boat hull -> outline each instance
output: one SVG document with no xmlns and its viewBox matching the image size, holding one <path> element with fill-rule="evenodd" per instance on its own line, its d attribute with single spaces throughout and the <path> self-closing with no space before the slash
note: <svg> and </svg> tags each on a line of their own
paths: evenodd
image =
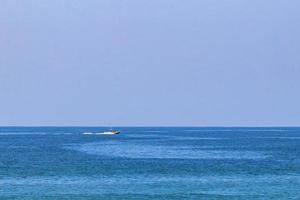
<svg viewBox="0 0 300 200">
<path fill-rule="evenodd" d="M 85 135 L 115 135 L 120 134 L 120 131 L 104 131 L 102 132 L 90 132 L 82 133 Z"/>
<path fill-rule="evenodd" d="M 94 134 L 107 135 L 115 135 L 120 133 L 120 131 L 106 131 L 104 132 L 100 132 Z"/>
</svg>

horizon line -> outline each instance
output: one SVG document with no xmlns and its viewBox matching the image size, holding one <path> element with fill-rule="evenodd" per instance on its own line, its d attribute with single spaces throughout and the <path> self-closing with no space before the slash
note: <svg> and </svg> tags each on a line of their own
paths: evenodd
<svg viewBox="0 0 300 200">
<path fill-rule="evenodd" d="M 107 127 L 126 128 L 144 128 L 142 127 L 151 128 L 173 128 L 171 127 L 178 128 L 186 128 L 184 127 L 193 128 L 300 128 L 300 125 L 294 125 L 266 126 L 260 126 L 262 125 L 254 126 L 255 125 L 246 126 L 240 125 L 242 126 L 234 126 L 236 125 L 230 126 L 222 126 L 214 125 L 204 126 L 198 125 L 200 126 L 190 125 L 125 125 L 127 126 L 121 125 L 0 125 L 0 127 L 22 127 L 27 128 L 25 127 L 31 128 L 38 127 L 55 128 L 80 127 L 89 127 L 91 128 L 96 127 L 94 128 L 101 127 Z"/>
</svg>

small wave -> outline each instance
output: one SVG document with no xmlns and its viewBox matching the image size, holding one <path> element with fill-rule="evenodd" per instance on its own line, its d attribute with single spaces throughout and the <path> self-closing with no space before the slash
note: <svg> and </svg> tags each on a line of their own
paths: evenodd
<svg viewBox="0 0 300 200">
<path fill-rule="evenodd" d="M 85 135 L 117 135 L 117 134 L 105 132 L 85 132 L 81 134 Z"/>
<path fill-rule="evenodd" d="M 126 134 L 126 137 L 135 138 L 160 138 L 158 139 L 173 138 L 177 136 L 167 135 L 151 134 Z"/>
<path fill-rule="evenodd" d="M 300 137 L 245 137 L 248 139 L 300 139 Z"/>
<path fill-rule="evenodd" d="M 191 130 L 193 129 L 189 130 L 184 130 L 182 131 L 189 132 L 197 132 L 204 131 L 206 130 L 196 129 Z"/>
<path fill-rule="evenodd" d="M 300 175 L 297 174 L 293 175 L 241 175 L 237 174 L 233 175 L 217 175 L 195 176 L 178 176 L 174 175 L 170 176 L 167 175 L 163 176 L 159 176 L 155 174 L 149 174 L 145 175 L 121 175 L 105 176 L 107 175 L 99 176 L 36 176 L 24 178 L 2 177 L 1 182 L 2 184 L 23 185 L 55 184 L 63 185 L 88 183 L 92 184 L 101 183 L 113 184 L 130 183 L 136 183 L 137 179 L 139 183 L 169 182 L 180 181 L 189 182 L 193 182 L 197 181 L 205 184 L 215 182 L 262 182 L 271 183 L 275 181 L 294 180 L 300 183 Z"/>
<path fill-rule="evenodd" d="M 190 129 L 184 130 L 182 131 L 189 132 L 287 132 L 291 130 L 279 129 L 244 129 L 234 128 L 232 129 Z"/>
<path fill-rule="evenodd" d="M 226 140 L 230 138 L 220 137 L 200 137 L 182 136 L 168 135 L 150 134 L 127 134 L 126 137 L 135 138 L 153 138 L 163 140 Z"/>
<path fill-rule="evenodd" d="M 49 133 L 43 132 L 0 132 L 0 135 L 45 135 Z"/>
<path fill-rule="evenodd" d="M 48 134 L 55 135 L 73 135 L 75 133 L 50 133 Z"/>
<path fill-rule="evenodd" d="M 282 175 L 234 175 L 194 176 L 162 175 L 153 174 L 141 175 L 136 174 L 134 175 L 105 176 L 47 176 L 20 178 L 2 177 L 1 182 L 0 195 L 22 195 L 27 194 L 42 195 L 69 194 L 117 194 L 126 194 L 130 193 L 135 194 L 169 194 L 173 191 L 185 191 L 185 193 L 206 194 L 228 196 L 237 195 L 241 196 L 252 195 L 275 195 L 282 191 L 291 197 L 299 196 L 299 191 L 297 185 L 300 185 L 300 175 Z M 266 189 L 266 183 L 269 187 Z"/>
<path fill-rule="evenodd" d="M 170 131 L 162 130 L 149 130 L 147 131 L 142 131 L 140 132 L 149 133 L 166 133 Z"/>
<path fill-rule="evenodd" d="M 149 159 L 153 158 L 158 159 L 264 159 L 268 157 L 264 154 L 260 152 L 250 151 L 221 150 L 205 149 L 201 149 L 201 146 L 191 146 L 191 148 L 182 148 L 183 146 L 154 145 L 147 145 L 135 143 L 125 143 L 114 141 L 116 142 L 87 143 L 80 145 L 66 146 L 66 148 L 70 150 L 74 150 L 85 153 L 95 155 L 99 155 L 113 157 L 121 157 L 132 158 Z"/>
<path fill-rule="evenodd" d="M 179 137 L 181 136 L 176 136 L 173 138 L 180 140 L 226 140 L 230 138 L 218 137 L 191 137 L 187 136 L 185 137 L 183 136 Z"/>
<path fill-rule="evenodd" d="M 0 132 L 0 135 L 6 136 L 13 135 L 70 135 L 74 133 L 65 133 L 67 132 L 62 133 L 54 132 Z"/>
<path fill-rule="evenodd" d="M 85 135 L 93 135 L 95 133 L 91 132 L 85 132 L 81 134 Z"/>
</svg>

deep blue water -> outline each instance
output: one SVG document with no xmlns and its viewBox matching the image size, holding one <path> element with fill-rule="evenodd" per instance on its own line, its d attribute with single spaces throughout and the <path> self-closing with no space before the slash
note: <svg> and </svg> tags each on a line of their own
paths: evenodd
<svg viewBox="0 0 300 200">
<path fill-rule="evenodd" d="M 105 129 L 101 128 L 67 127 L 63 128 L 43 127 L 24 128 L 20 127 L 0 127 L 0 199 L 84 199 L 209 199 L 300 199 L 300 128 L 174 128 L 118 128 L 123 132 L 119 135 L 85 135 L 81 133 Z"/>
</svg>

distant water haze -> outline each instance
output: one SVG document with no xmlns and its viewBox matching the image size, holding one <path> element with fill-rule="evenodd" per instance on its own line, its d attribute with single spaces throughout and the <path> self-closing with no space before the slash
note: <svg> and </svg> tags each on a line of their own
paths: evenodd
<svg viewBox="0 0 300 200">
<path fill-rule="evenodd" d="M 300 53 L 300 2 L 295 0 L 285 1 L 258 0 L 220 1 L 215 0 L 165 1 L 128 0 L 122 1 L 98 0 L 80 1 L 33 1 L 1 0 L 0 5 L 0 125 L 63 125 L 146 126 L 300 126 L 300 96 L 299 92 L 300 80 Z"/>
</svg>

